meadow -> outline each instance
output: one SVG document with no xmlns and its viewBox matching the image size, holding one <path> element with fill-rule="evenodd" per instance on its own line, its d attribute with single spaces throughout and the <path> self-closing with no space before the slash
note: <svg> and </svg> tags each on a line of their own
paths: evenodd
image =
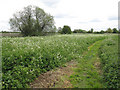
<svg viewBox="0 0 120 90">
<path fill-rule="evenodd" d="M 118 69 L 120 65 L 118 65 L 118 39 L 118 35 L 110 34 L 112 35 L 102 34 L 74 34 L 70 35 L 56 35 L 50 36 L 30 37 L 3 37 L 2 40 L 2 87 L 5 88 L 27 88 L 29 87 L 29 83 L 34 81 L 34 79 L 38 77 L 41 74 L 51 70 L 57 67 L 59 67 L 68 62 L 72 60 L 76 60 L 79 62 L 78 67 L 76 71 L 76 74 L 71 76 L 70 79 L 73 86 L 74 87 L 80 88 L 81 87 L 85 88 L 92 87 L 94 88 L 93 83 L 91 86 L 91 83 L 86 83 L 90 85 L 85 85 L 81 86 L 81 84 L 79 84 L 81 76 L 80 76 L 82 72 L 78 72 L 80 68 L 80 70 L 85 68 L 86 67 L 89 74 L 94 75 L 90 69 L 92 67 L 88 67 L 93 64 L 91 63 L 86 63 L 94 60 L 96 59 L 89 59 L 91 58 L 86 56 L 90 56 L 95 57 L 95 55 L 91 55 L 97 52 L 96 56 L 100 58 L 99 60 L 101 64 L 100 68 L 103 74 L 101 74 L 101 78 L 102 82 L 99 82 L 101 84 L 99 85 L 94 86 L 99 88 L 103 86 L 101 83 L 103 82 L 105 83 L 104 87 L 116 88 L 120 87 L 120 82 L 119 84 L 120 79 L 118 79 Z M 92 47 L 92 51 L 89 51 L 88 51 L 89 46 L 97 42 L 99 43 L 96 46 Z M 91 78 L 87 79 L 88 78 L 83 79 L 87 82 L 88 82 L 94 79 Z M 87 52 L 89 52 L 84 54 L 82 53 Z M 77 82 L 77 86 L 75 85 Z M 95 74 L 98 75 L 100 74 Z"/>
</svg>

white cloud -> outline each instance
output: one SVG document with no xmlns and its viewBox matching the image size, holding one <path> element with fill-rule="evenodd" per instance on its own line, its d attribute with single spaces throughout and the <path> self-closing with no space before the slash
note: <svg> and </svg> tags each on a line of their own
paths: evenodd
<svg viewBox="0 0 120 90">
<path fill-rule="evenodd" d="M 117 23 L 118 21 L 114 19 L 117 17 L 118 13 L 118 1 L 120 0 L 1 0 L 0 7 L 1 14 L 0 15 L 0 30 L 4 30 L 9 29 L 9 24 L 8 24 L 10 16 L 11 18 L 14 12 L 21 10 L 24 7 L 28 5 L 34 5 L 38 6 L 43 9 L 47 12 L 54 16 L 54 17 L 56 24 L 54 24 L 58 27 L 63 27 L 63 25 L 68 25 L 73 29 L 71 30 L 78 28 L 89 30 L 91 28 L 95 28 L 93 29 L 99 30 L 103 29 L 105 30 L 109 27 L 113 28 L 114 27 L 118 28 Z M 113 19 L 115 20 L 112 20 Z"/>
</svg>

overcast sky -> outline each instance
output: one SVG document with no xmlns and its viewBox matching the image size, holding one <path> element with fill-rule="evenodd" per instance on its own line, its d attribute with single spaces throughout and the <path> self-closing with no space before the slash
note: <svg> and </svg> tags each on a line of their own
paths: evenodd
<svg viewBox="0 0 120 90">
<path fill-rule="evenodd" d="M 69 25 L 73 31 L 75 29 L 79 29 L 90 30 L 92 27 L 95 31 L 104 30 L 105 30 L 110 27 L 111 28 L 118 28 L 118 1 L 120 0 L 1 0 L 0 3 L 0 31 L 5 30 L 9 31 L 8 30 L 10 29 L 9 23 L 8 23 L 10 18 L 12 17 L 15 12 L 19 11 L 25 7 L 29 5 L 35 5 L 45 10 L 45 12 L 50 13 L 53 17 L 54 15 L 55 24 L 58 29 L 58 27 L 62 27 L 65 25 Z"/>
</svg>

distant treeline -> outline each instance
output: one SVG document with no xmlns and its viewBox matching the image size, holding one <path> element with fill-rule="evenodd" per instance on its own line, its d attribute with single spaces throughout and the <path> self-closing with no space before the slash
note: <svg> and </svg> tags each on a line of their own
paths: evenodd
<svg viewBox="0 0 120 90">
<path fill-rule="evenodd" d="M 88 31 L 80 29 L 74 29 L 74 31 L 71 31 L 71 28 L 68 26 L 66 25 L 62 28 L 57 28 L 59 29 L 54 32 L 44 32 L 40 35 L 42 36 L 46 36 L 53 35 L 60 33 L 61 34 L 65 34 L 78 33 L 84 33 L 82 34 L 87 33 L 98 34 L 111 33 L 119 33 L 119 30 L 115 29 L 117 28 L 110 29 L 112 28 L 108 28 L 105 32 L 104 30 L 98 31 L 94 31 L 94 30 L 92 27 L 91 30 Z M 4 31 L 0 32 L 1 34 L 2 32 L 2 36 L 23 36 L 21 32 L 13 32 Z"/>
<path fill-rule="evenodd" d="M 108 28 L 106 31 L 102 30 L 98 31 L 94 31 L 92 27 L 91 30 L 88 31 L 80 29 L 76 29 L 72 32 L 75 33 L 93 33 L 97 34 L 110 33 L 119 33 L 119 30 L 115 29 L 117 28 L 110 29 L 112 28 Z"/>
<path fill-rule="evenodd" d="M 20 32 L 15 32 L 5 31 L 1 31 L 0 33 L 22 33 Z"/>
<path fill-rule="evenodd" d="M 20 32 L 13 32 L 3 31 L 1 32 L 0 32 L 3 37 L 7 36 L 10 37 L 23 37 L 23 34 Z M 55 35 L 57 33 L 55 32 L 44 32 L 44 34 L 43 32 L 41 36 L 46 36 Z"/>
<path fill-rule="evenodd" d="M 91 30 L 88 31 L 80 29 L 73 29 L 75 30 L 70 32 L 75 33 L 91 33 L 98 34 L 111 33 L 119 33 L 119 29 L 118 31 L 117 28 L 112 28 L 114 29 L 108 28 L 106 31 L 102 30 L 98 31 L 94 31 L 94 29 L 92 27 Z M 59 27 L 58 30 L 59 33 L 63 34 L 62 31 L 63 33 L 63 28 Z"/>
</svg>

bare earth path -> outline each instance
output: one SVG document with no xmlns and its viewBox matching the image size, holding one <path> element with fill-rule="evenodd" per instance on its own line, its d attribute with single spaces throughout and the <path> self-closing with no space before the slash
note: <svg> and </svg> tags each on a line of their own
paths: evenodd
<svg viewBox="0 0 120 90">
<path fill-rule="evenodd" d="M 34 82 L 30 83 L 30 87 L 33 88 L 51 88 L 49 87 L 55 88 L 53 87 L 61 88 L 62 87 L 63 88 L 72 87 L 72 85 L 68 79 L 67 81 L 67 77 L 69 77 L 72 73 L 73 75 L 73 68 L 75 68 L 77 64 L 78 63 L 74 61 L 76 60 L 72 61 L 74 60 L 71 61 L 66 64 L 66 67 L 61 67 L 57 68 L 54 70 L 49 71 L 40 75 Z"/>
<path fill-rule="evenodd" d="M 82 88 L 89 87 L 94 87 L 94 83 L 94 82 L 98 83 L 95 85 L 95 87 L 100 87 L 102 86 L 98 79 L 97 78 L 99 78 L 99 74 L 101 73 L 100 68 L 100 60 L 98 56 L 98 48 L 99 50 L 101 40 L 96 42 L 95 43 L 88 47 L 88 51 L 87 51 L 83 53 L 83 60 L 82 57 L 79 61 L 73 60 L 67 63 L 65 67 L 60 67 L 55 69 L 42 74 L 35 80 L 33 81 L 35 82 L 30 83 L 30 87 L 33 88 L 67 88 L 78 87 Z M 88 72 L 89 72 L 95 76 L 93 77 L 91 75 L 91 79 L 88 80 L 88 75 L 85 74 Z M 80 72 L 75 72 L 75 68 L 78 71 Z M 70 79 L 70 76 L 74 76 L 74 77 Z M 94 73 L 98 73 L 97 75 L 94 75 Z M 95 81 L 92 79 L 95 79 L 94 77 L 96 77 L 96 79 Z M 80 78 L 82 80 L 79 84 L 80 79 L 79 81 Z M 93 70 L 94 70 L 94 72 L 90 71 Z M 75 81 L 77 80 L 78 78 L 78 81 Z M 90 81 L 93 80 L 93 82 Z M 78 75 L 77 77 L 75 76 Z M 76 80 L 74 80 L 75 78 Z M 76 86 L 77 85 L 79 86 Z"/>
</svg>

